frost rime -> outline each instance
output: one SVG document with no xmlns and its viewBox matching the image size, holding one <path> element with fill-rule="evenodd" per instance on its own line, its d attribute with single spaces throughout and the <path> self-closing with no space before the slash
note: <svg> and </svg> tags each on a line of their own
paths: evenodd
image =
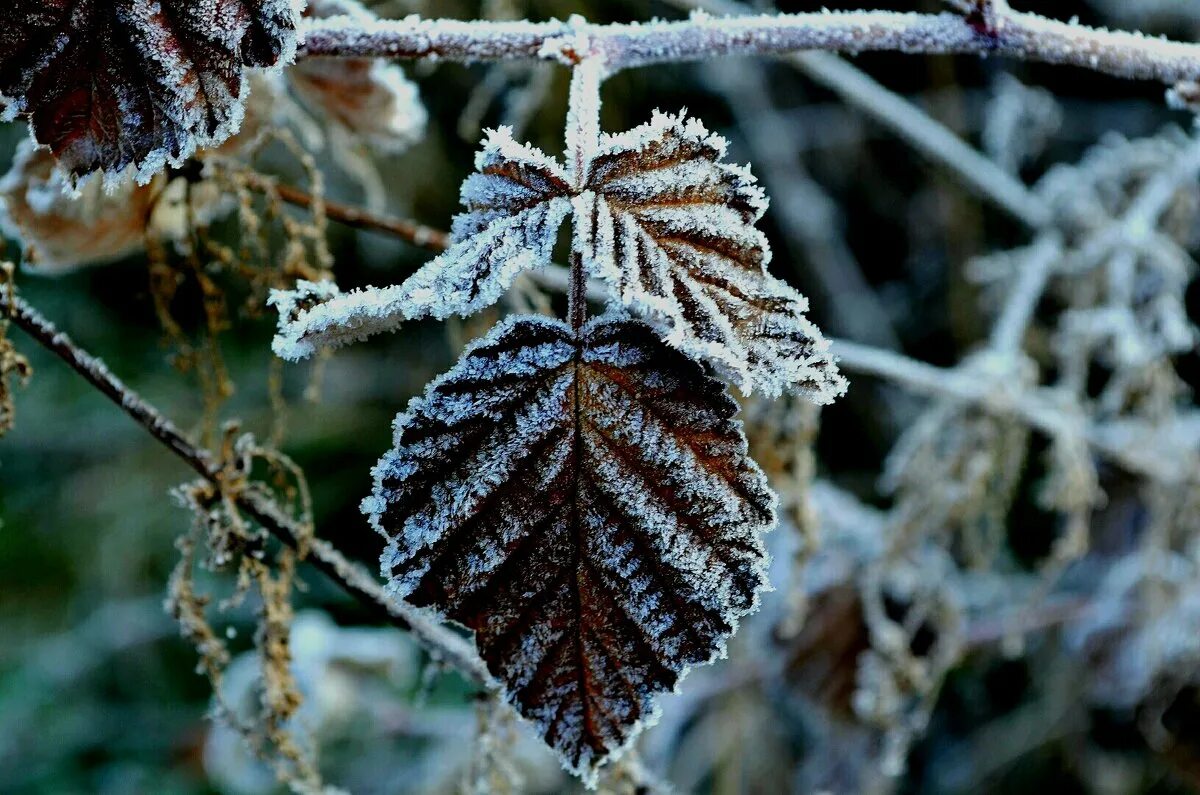
<svg viewBox="0 0 1200 795">
<path fill-rule="evenodd" d="M 476 642 L 492 674 L 505 685 L 508 700 L 561 753 L 569 769 L 585 776 L 629 743 L 655 714 L 655 695 L 673 688 L 689 666 L 713 661 L 765 586 L 766 556 L 760 535 L 773 526 L 775 501 L 761 472 L 748 457 L 735 402 L 700 366 L 664 344 L 650 327 L 633 319 L 608 317 L 588 323 L 577 340 L 569 327 L 556 320 L 520 318 L 503 322 L 397 417 L 395 447 L 375 468 L 375 492 L 362 504 L 373 525 L 390 541 L 381 561 L 394 593 L 420 606 L 433 606 L 476 632 Z"/>
</svg>

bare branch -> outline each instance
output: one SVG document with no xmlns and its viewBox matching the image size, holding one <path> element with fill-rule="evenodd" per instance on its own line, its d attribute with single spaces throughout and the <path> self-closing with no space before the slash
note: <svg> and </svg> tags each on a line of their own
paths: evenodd
<svg viewBox="0 0 1200 795">
<path fill-rule="evenodd" d="M 192 444 L 177 426 L 111 373 L 103 362 L 80 348 L 64 333 L 59 331 L 35 309 L 20 298 L 0 292 L 0 311 L 44 348 L 60 358 L 207 481 L 217 486 L 223 476 L 221 466 L 209 452 Z M 373 613 L 399 628 L 410 631 L 434 657 L 454 667 L 479 685 L 490 683 L 490 678 L 482 662 L 464 639 L 414 609 L 388 597 L 373 577 L 327 542 L 315 541 L 308 547 L 308 560 L 346 592 Z M 305 533 L 285 511 L 268 497 L 252 489 L 237 492 L 237 502 L 246 513 L 283 543 L 296 549 Z"/>
<path fill-rule="evenodd" d="M 1200 78 L 1200 45 L 1149 37 L 1141 33 L 1108 31 L 1009 10 L 1000 4 L 990 4 L 987 15 L 931 14 L 867 11 L 786 14 L 724 19 L 699 14 L 686 21 L 639 24 L 591 25 L 574 17 L 570 22 L 498 22 L 410 19 L 380 22 L 367 29 L 345 20 L 323 20 L 308 27 L 302 55 L 407 58 L 467 62 L 513 60 L 560 60 L 569 41 L 584 35 L 613 70 L 731 55 L 781 55 L 810 50 L 839 52 L 896 51 L 913 54 L 973 54 L 1078 66 L 1124 78 L 1154 80 L 1170 85 Z"/>
<path fill-rule="evenodd" d="M 406 219 L 395 218 L 379 215 L 358 207 L 323 199 L 325 215 L 330 219 L 352 228 L 386 234 L 427 250 L 438 252 L 444 251 L 449 245 L 448 235 L 443 231 Z M 247 178 L 247 187 L 261 193 L 274 193 L 281 200 L 289 204 L 306 209 L 312 206 L 314 199 L 312 195 L 296 187 L 276 183 L 269 178 L 254 173 Z"/>
<path fill-rule="evenodd" d="M 1062 257 L 1063 247 L 1061 235 L 1056 232 L 1047 232 L 1039 237 L 1032 247 L 1021 268 L 1016 280 L 1015 286 L 993 328 L 990 343 L 993 351 L 1003 354 L 1018 354 L 1021 350 L 1025 334 L 1032 320 L 1038 303 L 1041 299 L 1054 268 Z"/>
<path fill-rule="evenodd" d="M 1051 436 L 1074 428 L 1099 453 L 1128 471 L 1165 484 L 1175 484 L 1196 479 L 1194 473 L 1177 462 L 1193 459 L 1192 446 L 1200 442 L 1200 418 L 1183 414 L 1173 423 L 1154 426 L 1144 423 L 1123 422 L 1100 425 L 1090 423 L 1082 412 L 1073 408 L 1071 403 L 1057 399 L 1055 390 L 1047 388 L 1013 388 L 1012 379 L 1002 372 L 989 373 L 969 372 L 961 368 L 942 368 L 912 359 L 904 355 L 843 340 L 834 340 L 834 352 L 843 370 L 880 377 L 917 394 L 947 397 L 971 404 L 993 413 L 1017 416 L 1031 426 Z"/>
</svg>

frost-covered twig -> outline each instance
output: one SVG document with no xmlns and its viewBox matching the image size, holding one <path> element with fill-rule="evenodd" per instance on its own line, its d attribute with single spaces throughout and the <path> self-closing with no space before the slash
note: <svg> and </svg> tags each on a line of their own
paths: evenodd
<svg viewBox="0 0 1200 795">
<path fill-rule="evenodd" d="M 1023 261 L 1013 289 L 992 331 L 991 346 L 993 351 L 1003 354 L 1017 354 L 1021 350 L 1023 338 L 1046 287 L 1053 269 L 1064 252 L 1061 237 L 1057 232 L 1048 232 L 1039 238 Z"/>
<path fill-rule="evenodd" d="M 217 485 L 223 476 L 222 467 L 209 452 L 192 444 L 174 423 L 117 378 L 102 361 L 83 350 L 21 298 L 0 292 L 0 311 L 44 348 L 61 359 L 206 480 Z M 308 542 L 308 561 L 373 613 L 410 632 L 438 659 L 454 667 L 467 677 L 480 684 L 491 681 L 481 660 L 463 639 L 415 610 L 388 598 L 374 579 L 330 544 L 319 540 Z M 297 548 L 307 533 L 274 501 L 260 492 L 250 489 L 237 491 L 236 500 L 246 513 L 287 546 Z"/>
<path fill-rule="evenodd" d="M 838 339 L 833 346 L 840 366 L 846 370 L 879 377 L 918 394 L 948 397 L 976 405 L 990 412 L 1014 415 L 1052 437 L 1073 426 L 1080 427 L 1080 432 L 1092 447 L 1107 458 L 1133 473 L 1167 484 L 1196 479 L 1193 472 L 1181 471 L 1177 454 L 1155 454 L 1154 446 L 1171 444 L 1183 448 L 1200 441 L 1195 419 L 1181 416 L 1174 426 L 1151 427 L 1129 422 L 1106 425 L 1088 424 L 1082 412 L 1074 412 L 1055 398 L 1055 391 L 1046 389 L 1006 391 L 1003 373 L 990 378 L 956 369 L 943 368 L 917 361 L 903 355 Z"/>
<path fill-rule="evenodd" d="M 1006 10 L 987 25 L 971 17 L 952 13 L 926 14 L 874 11 L 828 12 L 725 18 L 697 15 L 686 21 L 596 25 L 573 19 L 567 22 L 473 22 L 411 18 L 364 27 L 346 20 L 321 20 L 307 29 L 302 55 L 406 58 L 471 62 L 508 60 L 563 59 L 563 43 L 583 33 L 613 70 L 728 55 L 780 55 L 809 50 L 842 52 L 897 51 L 908 53 L 998 55 L 1033 61 L 1074 65 L 1121 77 L 1152 80 L 1173 84 L 1200 78 L 1200 45 L 1148 37 L 1140 33 L 1109 31 Z"/>
<path fill-rule="evenodd" d="M 893 132 L 909 145 L 929 159 L 946 167 L 976 192 L 1027 225 L 1035 228 L 1043 226 L 1049 219 L 1049 210 L 1041 199 L 1018 180 L 907 99 L 891 91 L 853 65 L 832 54 L 819 52 L 806 52 L 787 55 L 785 61 L 865 115 Z M 668 0 L 677 7 L 735 16 L 752 13 L 746 6 L 733 0 Z"/>
</svg>

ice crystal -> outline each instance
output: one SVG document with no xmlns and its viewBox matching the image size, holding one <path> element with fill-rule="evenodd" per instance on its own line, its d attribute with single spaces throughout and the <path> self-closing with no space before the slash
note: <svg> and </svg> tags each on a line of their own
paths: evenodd
<svg viewBox="0 0 1200 795">
<path fill-rule="evenodd" d="M 170 163 L 179 163 L 201 146 L 216 146 L 236 132 L 241 122 L 246 84 L 245 67 L 268 67 L 293 59 L 296 44 L 295 25 L 304 0 L 112 0 L 108 2 L 46 2 L 42 0 L 13 0 L 0 9 L 0 119 L 29 115 L 35 140 L 53 150 L 65 170 L 76 176 L 98 171 L 115 174 L 133 166 L 144 183 Z"/>
<path fill-rule="evenodd" d="M 394 592 L 420 606 L 433 606 L 475 631 L 479 650 L 515 708 L 559 751 L 569 769 L 586 776 L 630 742 L 656 711 L 655 695 L 672 689 L 688 667 L 719 657 L 740 616 L 752 610 L 765 583 L 766 555 L 760 535 L 773 526 L 775 501 L 759 468 L 750 460 L 733 399 L 700 366 L 668 346 L 642 321 L 611 316 L 590 322 L 578 335 L 557 319 L 511 318 L 465 352 L 462 359 L 397 418 L 395 448 L 375 467 L 375 490 L 362 506 L 374 525 L 390 542 L 381 562 Z"/>
</svg>

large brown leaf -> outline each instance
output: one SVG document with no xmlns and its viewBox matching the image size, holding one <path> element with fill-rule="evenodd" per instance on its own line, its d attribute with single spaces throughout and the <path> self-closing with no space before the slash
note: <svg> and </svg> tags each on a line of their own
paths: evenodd
<svg viewBox="0 0 1200 795">
<path fill-rule="evenodd" d="M 190 156 L 197 146 L 217 145 L 235 132 L 240 122 L 245 84 L 244 67 L 266 67 L 290 57 L 295 45 L 295 23 L 302 0 L 8 0 L 0 5 L 0 118 L 28 114 L 36 141 L 51 148 L 65 169 L 76 176 L 100 170 L 115 174 L 134 164 L 144 181 L 170 162 Z"/>
<path fill-rule="evenodd" d="M 688 666 L 712 661 L 765 585 L 765 554 L 760 535 L 774 524 L 774 499 L 759 468 L 748 458 L 735 404 L 722 385 L 639 321 L 619 318 L 593 321 L 577 336 L 560 321 L 527 317 L 508 321 L 467 350 L 459 364 L 431 385 L 396 421 L 396 447 L 377 465 L 375 493 L 363 503 L 373 523 L 390 541 L 382 561 L 395 593 L 420 606 L 431 606 L 475 631 L 479 650 L 511 701 L 575 771 L 586 775 L 635 736 L 655 710 L 655 695 L 672 688 Z"/>
</svg>

